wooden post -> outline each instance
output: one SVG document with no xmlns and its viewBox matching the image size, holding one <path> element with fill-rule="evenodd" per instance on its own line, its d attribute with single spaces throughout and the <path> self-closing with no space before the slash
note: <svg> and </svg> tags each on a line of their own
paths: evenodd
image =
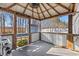
<svg viewBox="0 0 79 59">
<path fill-rule="evenodd" d="M 39 40 L 41 40 L 41 20 L 40 22 L 40 29 L 39 36 Z"/>
<path fill-rule="evenodd" d="M 67 37 L 67 48 L 72 49 L 73 49 L 73 40 L 72 27 L 72 23 L 73 15 L 69 15 L 68 28 L 68 33 L 69 35 Z"/>
<path fill-rule="evenodd" d="M 5 25 L 5 20 L 3 16 L 2 23 L 2 34 L 5 34 L 5 28 L 6 30 Z"/>
<path fill-rule="evenodd" d="M 17 28 L 16 17 L 16 13 L 14 14 L 13 25 L 13 49 L 16 49 L 16 42 L 17 38 L 16 40 Z"/>
<path fill-rule="evenodd" d="M 31 19 L 29 17 L 29 45 L 31 42 Z"/>
<path fill-rule="evenodd" d="M 72 31 L 73 28 L 72 27 L 73 15 L 69 15 L 68 24 L 68 33 L 69 35 L 67 37 L 67 48 L 72 49 L 74 48 L 73 35 L 73 29 Z M 74 12 L 75 10 L 75 3 L 72 3 L 71 7 L 70 8 L 70 12 Z"/>
</svg>

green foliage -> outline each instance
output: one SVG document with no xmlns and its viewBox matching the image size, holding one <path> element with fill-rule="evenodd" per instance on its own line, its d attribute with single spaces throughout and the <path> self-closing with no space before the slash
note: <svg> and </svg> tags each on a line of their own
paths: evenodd
<svg viewBox="0 0 79 59">
<path fill-rule="evenodd" d="M 27 40 L 19 40 L 17 43 L 18 46 L 20 47 L 28 44 Z"/>
</svg>

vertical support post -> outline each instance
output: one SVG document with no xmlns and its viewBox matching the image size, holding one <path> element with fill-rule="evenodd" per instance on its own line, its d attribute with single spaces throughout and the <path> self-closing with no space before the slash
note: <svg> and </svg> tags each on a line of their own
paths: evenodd
<svg viewBox="0 0 79 59">
<path fill-rule="evenodd" d="M 13 49 L 16 49 L 16 40 L 17 28 L 17 22 L 16 24 L 17 20 L 16 22 L 17 17 L 16 19 L 16 13 L 14 14 L 13 25 Z"/>
<path fill-rule="evenodd" d="M 2 34 L 5 34 L 5 28 L 6 30 L 5 25 L 5 20 L 3 15 L 2 22 Z"/>
<path fill-rule="evenodd" d="M 68 31 L 67 42 L 67 48 L 69 49 L 73 49 L 73 40 L 72 27 L 72 23 L 73 15 L 69 15 L 68 27 Z"/>
<path fill-rule="evenodd" d="M 67 48 L 72 49 L 74 48 L 74 44 L 73 37 L 73 32 L 72 28 L 73 30 L 72 26 L 73 16 L 72 14 L 70 15 L 69 15 L 68 28 L 68 34 L 69 34 L 67 38 Z M 74 12 L 75 10 L 75 3 L 72 3 L 71 7 L 70 5 L 70 12 Z"/>
<path fill-rule="evenodd" d="M 19 19 L 20 21 L 20 25 L 19 30 L 20 28 L 20 33 L 22 33 L 22 26 L 21 19 Z"/>
<path fill-rule="evenodd" d="M 40 22 L 40 29 L 39 36 L 39 40 L 41 40 L 41 20 Z"/>
<path fill-rule="evenodd" d="M 2 16 L 1 25 L 1 35 L 3 32 L 3 18 Z"/>
<path fill-rule="evenodd" d="M 29 17 L 29 45 L 31 42 L 31 19 Z"/>
</svg>

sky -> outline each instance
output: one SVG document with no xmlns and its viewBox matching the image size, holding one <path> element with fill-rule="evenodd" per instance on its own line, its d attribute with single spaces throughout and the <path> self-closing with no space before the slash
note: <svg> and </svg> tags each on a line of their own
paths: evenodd
<svg viewBox="0 0 79 59">
<path fill-rule="evenodd" d="M 59 17 L 62 22 L 66 22 L 67 24 L 68 20 L 68 16 L 67 15 L 65 16 L 61 16 Z"/>
<path fill-rule="evenodd" d="M 5 14 L 4 18 L 5 16 L 5 26 L 11 27 L 12 21 L 9 15 Z"/>
<path fill-rule="evenodd" d="M 6 26 L 11 27 L 12 25 L 12 15 L 8 14 L 9 13 L 4 13 L 5 25 Z M 20 22 L 22 23 L 18 25 L 20 25 L 20 26 L 24 25 L 25 27 L 25 20 L 27 25 L 28 23 L 28 21 L 23 18 L 20 19 L 21 18 L 16 18 L 20 20 L 18 22 L 21 20 L 24 20 Z"/>
</svg>

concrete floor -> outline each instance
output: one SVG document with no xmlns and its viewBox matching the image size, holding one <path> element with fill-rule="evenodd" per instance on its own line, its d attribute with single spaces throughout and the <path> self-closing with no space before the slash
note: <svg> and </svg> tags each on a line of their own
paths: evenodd
<svg viewBox="0 0 79 59">
<path fill-rule="evenodd" d="M 42 41 L 37 41 L 35 42 L 30 44 L 30 45 L 18 48 L 16 50 L 12 51 L 11 55 L 9 56 L 79 56 L 79 52 L 76 52 L 68 49 L 62 48 L 58 48 L 52 44 Z"/>
<path fill-rule="evenodd" d="M 47 54 L 46 52 L 52 47 L 54 47 L 54 45 L 41 41 L 38 41 L 33 43 L 29 46 L 26 46 L 22 48 L 18 49 L 15 51 L 13 51 L 12 56 L 57 56 L 52 54 Z"/>
<path fill-rule="evenodd" d="M 79 56 L 79 52 L 73 51 L 69 49 L 63 48 L 57 48 L 53 47 L 50 49 L 49 50 L 47 53 L 48 54 L 53 54 L 61 56 Z"/>
</svg>

